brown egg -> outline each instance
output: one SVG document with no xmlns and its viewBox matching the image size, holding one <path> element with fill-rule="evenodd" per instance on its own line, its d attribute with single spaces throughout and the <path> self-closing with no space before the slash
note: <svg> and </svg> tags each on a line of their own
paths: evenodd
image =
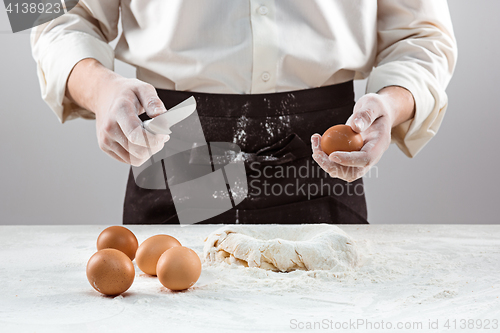
<svg viewBox="0 0 500 333">
<path fill-rule="evenodd" d="M 337 125 L 327 129 L 321 138 L 320 144 L 323 151 L 328 155 L 335 151 L 344 151 L 348 152 L 355 151 L 359 151 L 363 146 L 364 142 L 362 136 L 358 133 L 354 132 L 350 126 L 346 125 Z"/>
<path fill-rule="evenodd" d="M 120 226 L 111 226 L 102 231 L 97 240 L 97 250 L 101 250 L 107 248 L 112 248 L 121 251 L 127 255 L 131 259 L 129 260 L 134 260 L 138 247 L 138 243 L 137 239 L 133 233 L 128 229 L 124 227 Z"/>
<path fill-rule="evenodd" d="M 167 250 L 173 247 L 181 246 L 180 242 L 176 239 L 168 235 L 155 235 L 145 240 L 139 247 L 136 253 L 136 262 L 139 268 L 145 273 L 152 275 L 156 275 L 156 269 L 158 260 L 163 253 Z"/>
<path fill-rule="evenodd" d="M 135 273 L 134 265 L 128 256 L 119 250 L 113 249 L 102 249 L 94 254 L 88 261 L 86 272 L 88 280 L 94 289 L 103 294 L 112 296 L 120 294 L 128 290 L 134 281 Z"/>
<path fill-rule="evenodd" d="M 180 246 L 182 247 L 174 247 L 163 253 L 158 261 L 157 268 L 157 273 L 159 281 L 167 288 L 173 290 L 183 290 L 187 289 L 195 284 L 199 278 L 201 274 L 202 267 L 200 259 L 194 251 L 186 247 Z"/>
</svg>

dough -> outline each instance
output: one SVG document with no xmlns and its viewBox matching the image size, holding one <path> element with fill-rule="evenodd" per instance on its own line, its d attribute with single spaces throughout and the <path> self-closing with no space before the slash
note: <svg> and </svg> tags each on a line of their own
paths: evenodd
<svg viewBox="0 0 500 333">
<path fill-rule="evenodd" d="M 301 225 L 231 225 L 222 227 L 212 233 L 205 239 L 204 250 L 205 261 L 213 263 L 223 262 L 276 271 L 287 272 L 295 270 L 327 270 L 344 271 L 356 267 L 359 261 L 359 256 L 356 246 L 355 241 L 339 228 L 333 225 L 325 224 L 305 224 Z"/>
</svg>

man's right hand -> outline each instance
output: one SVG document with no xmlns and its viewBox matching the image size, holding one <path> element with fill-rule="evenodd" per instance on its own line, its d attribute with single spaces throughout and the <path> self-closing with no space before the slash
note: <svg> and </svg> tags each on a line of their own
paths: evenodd
<svg viewBox="0 0 500 333">
<path fill-rule="evenodd" d="M 89 58 L 81 61 L 73 68 L 67 83 L 66 96 L 82 107 L 96 114 L 96 129 L 99 146 L 105 152 L 112 157 L 122 162 L 136 166 L 140 166 L 153 155 L 162 149 L 169 136 L 160 134 L 154 135 L 143 128 L 139 115 L 145 112 L 151 119 L 167 111 L 153 86 L 140 80 L 124 78 L 103 66 L 97 60 Z"/>
</svg>

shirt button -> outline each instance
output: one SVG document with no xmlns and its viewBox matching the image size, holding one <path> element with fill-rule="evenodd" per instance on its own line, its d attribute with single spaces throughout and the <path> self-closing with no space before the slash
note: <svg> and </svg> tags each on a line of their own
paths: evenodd
<svg viewBox="0 0 500 333">
<path fill-rule="evenodd" d="M 267 82 L 270 78 L 271 77 L 269 73 L 267 72 L 263 72 L 265 73 L 262 73 L 261 77 L 263 81 Z"/>
<path fill-rule="evenodd" d="M 268 9 L 267 7 L 263 5 L 264 6 L 260 6 L 258 9 L 259 14 L 264 15 L 266 15 L 268 13 Z"/>
</svg>

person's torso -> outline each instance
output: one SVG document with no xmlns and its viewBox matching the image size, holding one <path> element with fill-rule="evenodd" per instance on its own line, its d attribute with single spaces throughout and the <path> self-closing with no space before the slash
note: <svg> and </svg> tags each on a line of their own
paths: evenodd
<svg viewBox="0 0 500 333">
<path fill-rule="evenodd" d="M 159 88 L 214 93 L 252 94 L 288 91 L 335 84 L 367 76 L 372 69 L 376 54 L 377 30 L 377 2 L 372 0 L 307 0 L 267 1 L 185 0 L 154 1 L 148 0 L 126 0 L 121 2 L 122 25 L 123 31 L 116 48 L 116 57 L 137 67 L 137 77 Z"/>
</svg>

